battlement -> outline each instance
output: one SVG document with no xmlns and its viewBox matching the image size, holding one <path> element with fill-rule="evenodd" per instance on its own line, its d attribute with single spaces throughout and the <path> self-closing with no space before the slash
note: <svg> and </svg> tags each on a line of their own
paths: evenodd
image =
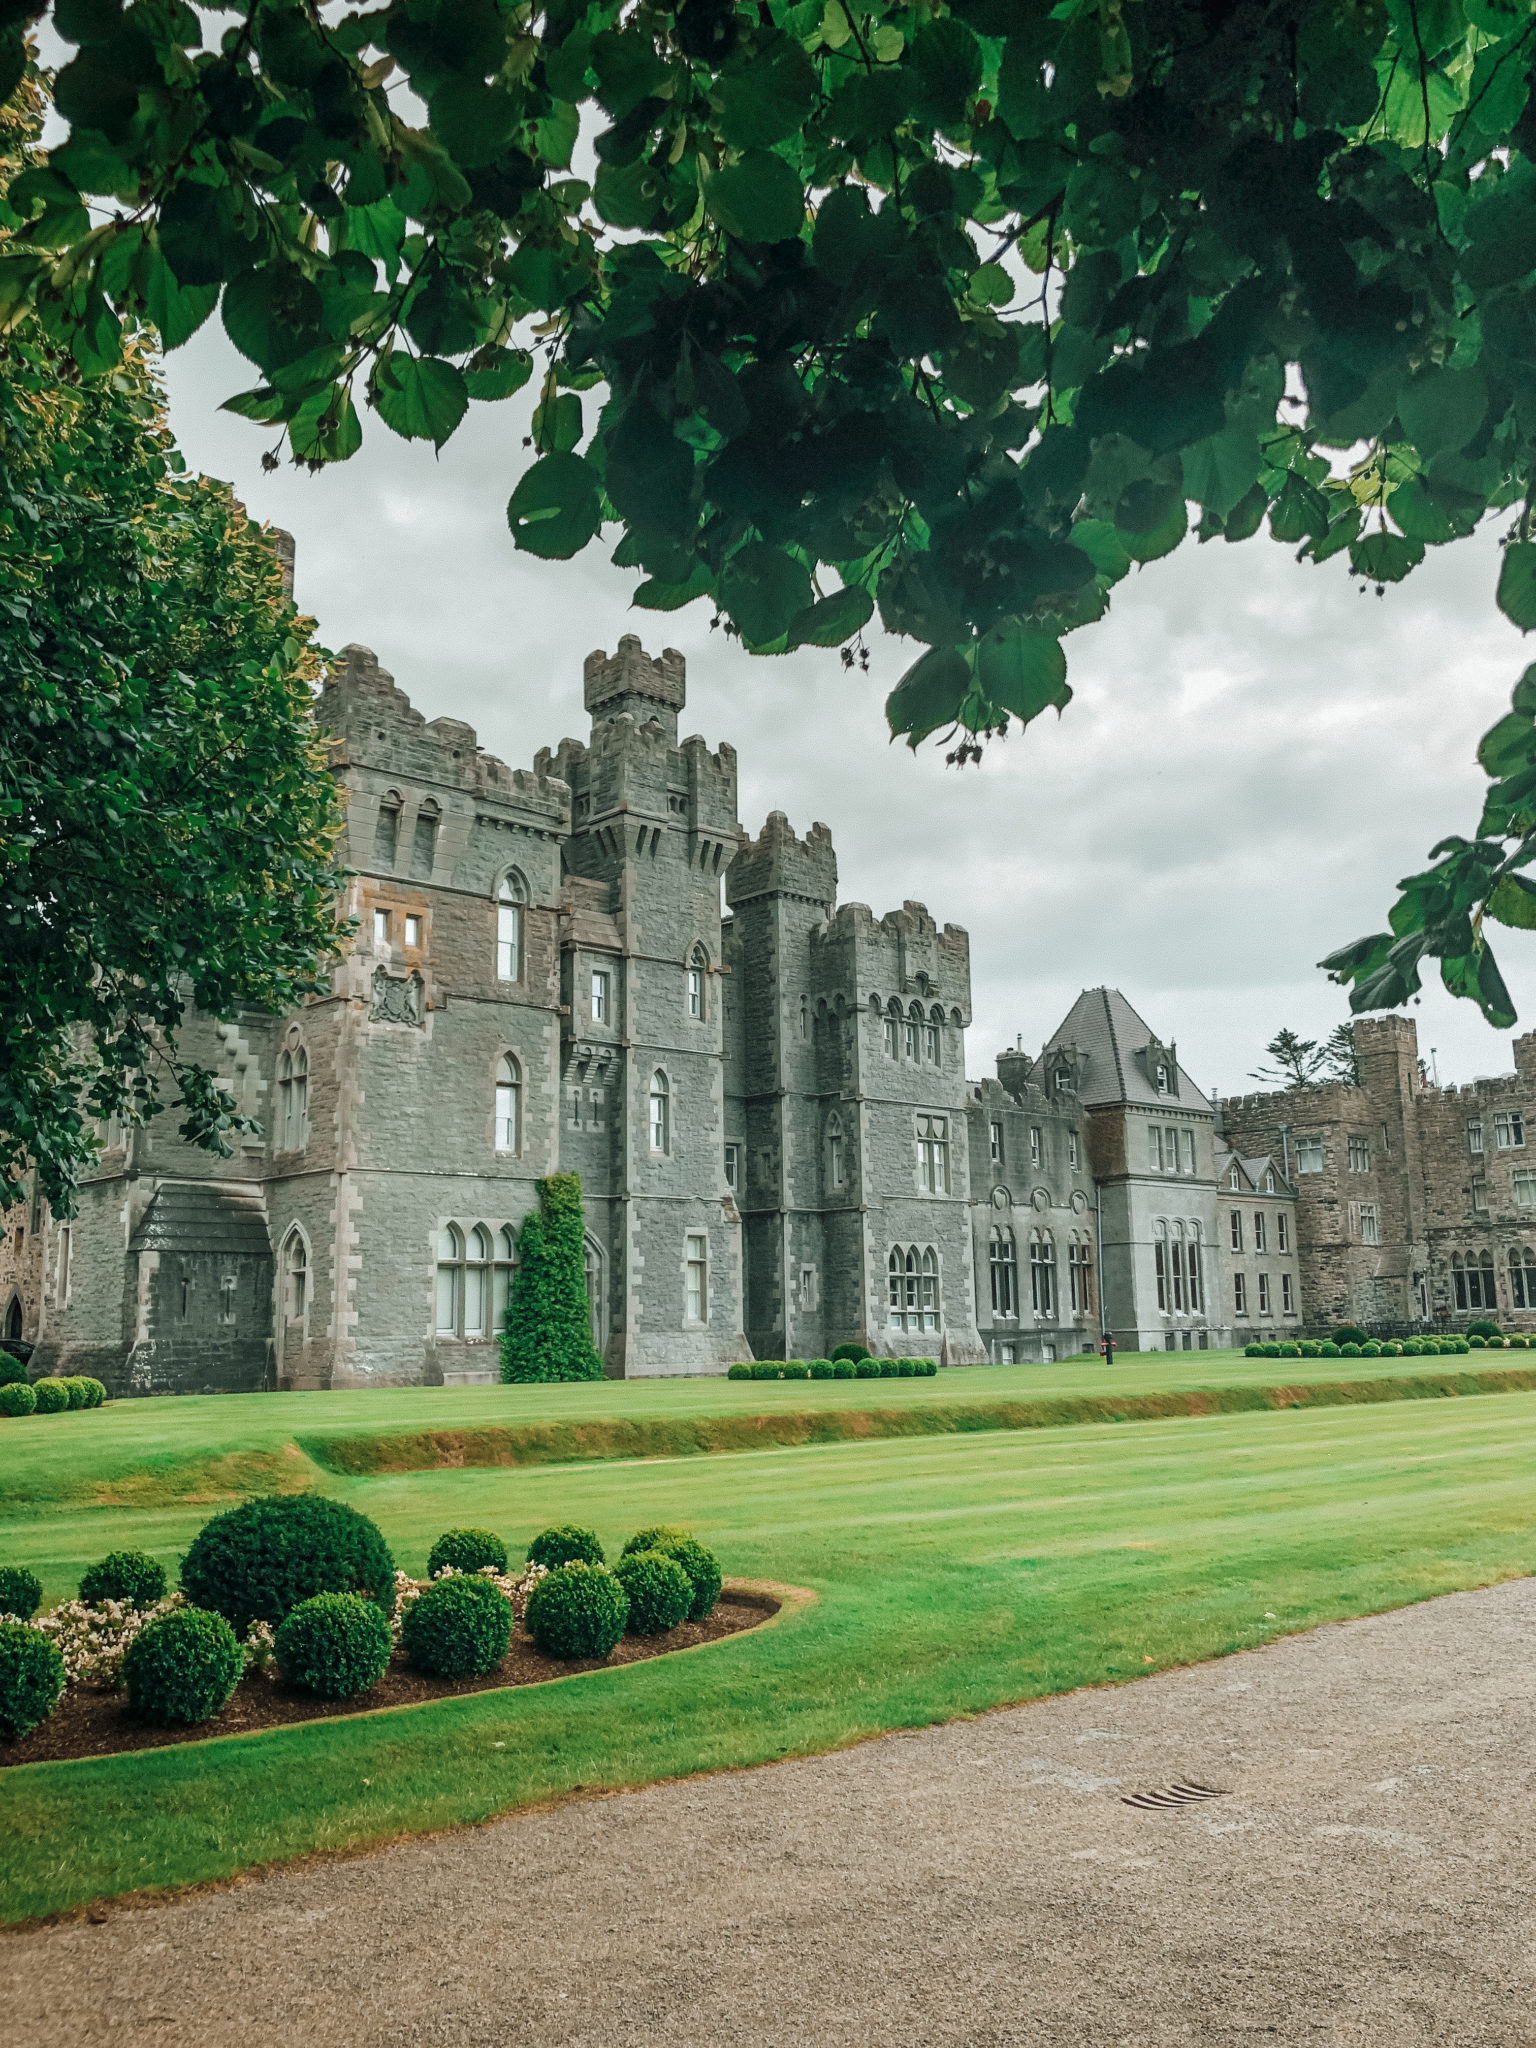
<svg viewBox="0 0 1536 2048">
<path fill-rule="evenodd" d="M 316 710 L 320 724 L 341 731 L 348 708 L 364 709 L 394 719 L 417 730 L 425 729 L 426 720 L 396 684 L 392 673 L 383 668 L 373 650 L 359 643 L 350 643 L 342 648 L 326 679 Z"/>
<path fill-rule="evenodd" d="M 726 875 L 726 898 L 731 907 L 760 896 L 791 895 L 831 908 L 836 898 L 838 871 L 830 830 L 823 824 L 813 822 L 803 841 L 797 837 L 784 812 L 771 812 L 757 838 L 748 840 L 732 861 Z"/>
<path fill-rule="evenodd" d="M 653 718 L 659 721 L 671 746 L 677 741 L 677 716 L 686 701 L 686 665 L 684 656 L 675 649 L 666 649 L 655 659 L 646 653 L 636 635 L 624 635 L 612 657 L 600 649 L 589 654 L 584 665 L 584 705 L 595 723 L 628 713 L 640 727 Z"/>
<path fill-rule="evenodd" d="M 351 767 L 375 770 L 382 776 L 454 786 L 487 798 L 536 800 L 542 808 L 563 808 L 568 793 L 561 782 L 549 783 L 547 757 L 537 764 L 533 774 L 512 767 L 480 747 L 474 726 L 446 715 L 427 722 L 369 648 L 353 642 L 341 651 L 316 706 L 316 721 L 336 735 L 340 754 Z"/>
</svg>

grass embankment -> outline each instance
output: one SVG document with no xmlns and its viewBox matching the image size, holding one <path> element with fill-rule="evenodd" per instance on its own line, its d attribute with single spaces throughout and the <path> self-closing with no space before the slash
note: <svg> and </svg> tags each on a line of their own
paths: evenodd
<svg viewBox="0 0 1536 2048">
<path fill-rule="evenodd" d="M 838 1747 L 870 1735 L 1222 1654 L 1290 1631 L 1536 1570 L 1536 1402 L 1519 1394 L 1072 1429 L 937 1436 L 669 1461 L 331 1477 L 327 1488 L 377 1517 L 406 1568 L 420 1571 L 432 1536 L 451 1522 L 487 1523 L 517 1545 L 557 1518 L 592 1523 L 611 1548 L 646 1522 L 685 1522 L 716 1548 L 731 1575 L 804 1584 L 821 1596 L 772 1627 L 681 1658 L 381 1714 L 106 1759 L 16 1768 L 0 1776 L 0 1913 L 11 1919 L 62 1911 L 98 1896 L 223 1877 L 251 1865 L 486 1817 L 529 1802 Z M 148 1509 L 65 1506 L 0 1524 L 0 1558 L 31 1564 L 57 1594 L 90 1556 L 132 1542 L 173 1560 L 209 1510 L 187 1502 Z M 185 1403 L 141 1404 L 174 1428 Z"/>
<path fill-rule="evenodd" d="M 1129 1421 L 1536 1388 L 1536 1366 L 1453 1370 L 1444 1361 L 1350 1360 L 1347 1377 L 1313 1360 L 1300 1384 L 1286 1384 L 1274 1361 L 1214 1352 L 1135 1354 L 1107 1368 L 1095 1357 L 1047 1365 L 957 1369 L 928 1380 L 737 1382 L 708 1378 L 547 1387 L 433 1388 L 124 1402 L 66 1417 L 31 1417 L 0 1425 L 0 1514 L 81 1504 L 145 1508 L 329 1484 L 332 1476 L 472 1465 L 522 1465 L 689 1455 L 877 1438 Z"/>
</svg>

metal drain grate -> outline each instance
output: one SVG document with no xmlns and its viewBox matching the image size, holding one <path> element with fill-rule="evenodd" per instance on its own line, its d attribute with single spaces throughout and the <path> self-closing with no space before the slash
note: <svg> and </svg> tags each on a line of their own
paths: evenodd
<svg viewBox="0 0 1536 2048">
<path fill-rule="evenodd" d="M 1142 1810 L 1172 1810 L 1194 1802 L 1226 1795 L 1220 1789 L 1192 1783 L 1174 1781 L 1164 1788 L 1122 1795 L 1122 1802 Z"/>
</svg>

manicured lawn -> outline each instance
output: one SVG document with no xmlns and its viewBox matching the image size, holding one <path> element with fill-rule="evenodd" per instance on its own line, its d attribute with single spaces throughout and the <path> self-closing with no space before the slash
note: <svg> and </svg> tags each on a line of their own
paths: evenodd
<svg viewBox="0 0 1536 2048">
<path fill-rule="evenodd" d="M 561 1682 L 185 1747 L 0 1772 L 0 1911 L 10 1920 L 65 1909 L 100 1895 L 220 1877 L 246 1866 L 486 1816 L 551 1796 L 833 1748 L 870 1735 L 1224 1653 L 1289 1631 L 1535 1570 L 1536 1396 L 1514 1394 L 1117 1425 L 912 1438 L 666 1460 L 328 1477 L 326 1487 L 377 1517 L 405 1567 L 420 1571 L 433 1535 L 454 1521 L 487 1522 L 520 1546 L 552 1519 L 591 1522 L 613 1551 L 636 1525 L 684 1521 L 717 1549 L 729 1574 L 807 1585 L 820 1597 L 772 1627 L 697 1652 Z M 174 1562 L 209 1506 L 87 1507 L 76 1501 L 0 1522 L 0 1559 L 33 1564 L 56 1598 L 87 1560 L 118 1544 L 142 1544 Z M 68 1419 L 211 1442 L 210 1408 L 269 1445 L 283 1439 L 272 1401 L 162 1402 Z M 713 1400 L 844 1392 L 844 1388 L 670 1385 L 537 1396 Z M 896 1382 L 880 1394 L 911 1397 L 924 1383 Z M 314 1405 L 393 1397 L 295 1397 Z"/>
</svg>

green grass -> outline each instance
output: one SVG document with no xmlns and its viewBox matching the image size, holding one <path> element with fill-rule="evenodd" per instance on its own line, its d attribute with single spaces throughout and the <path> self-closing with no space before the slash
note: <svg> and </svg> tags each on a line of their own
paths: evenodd
<svg viewBox="0 0 1536 2048">
<path fill-rule="evenodd" d="M 1524 1393 L 1224 1416 L 1171 1422 L 937 1436 L 630 1463 L 424 1471 L 328 1480 L 327 1489 L 376 1515 L 405 1567 L 420 1571 L 433 1536 L 453 1522 L 489 1524 L 519 1547 L 551 1520 L 590 1522 L 613 1551 L 637 1525 L 682 1521 L 717 1549 L 729 1574 L 807 1585 L 820 1597 L 772 1627 L 686 1655 L 560 1682 L 176 1748 L 0 1772 L 0 1914 L 11 1920 L 63 1911 L 103 1895 L 222 1878 L 248 1866 L 483 1818 L 532 1801 L 829 1749 L 872 1735 L 1225 1653 L 1294 1630 L 1536 1570 L 1536 1400 Z M 33 1565 L 55 1598 L 105 1549 L 133 1543 L 173 1563 L 209 1510 L 185 1500 L 137 1508 L 86 1506 L 78 1499 L 0 1522 L 0 1559 Z M 239 1449 L 260 1448 L 262 1402 L 157 1402 L 67 1419 L 205 1443 L 212 1429 L 192 1412 L 218 1409 Z M 794 1385 L 699 1388 L 678 1384 L 592 1391 L 607 1403 L 633 1392 L 649 1403 L 844 1391 Z M 581 1389 L 496 1393 L 494 1401 L 567 1398 Z"/>
</svg>

